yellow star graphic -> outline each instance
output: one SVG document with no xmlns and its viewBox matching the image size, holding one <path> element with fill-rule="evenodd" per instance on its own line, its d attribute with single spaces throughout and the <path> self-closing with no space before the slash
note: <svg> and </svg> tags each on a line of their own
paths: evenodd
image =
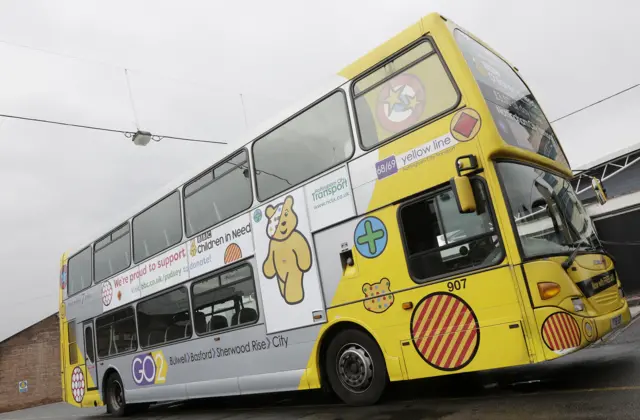
<svg viewBox="0 0 640 420">
<path fill-rule="evenodd" d="M 412 110 L 416 108 L 416 106 L 420 104 L 420 103 L 417 98 L 417 95 L 414 95 L 414 96 L 410 98 L 408 106 L 409 106 Z"/>
<path fill-rule="evenodd" d="M 394 106 L 399 103 L 401 102 L 400 99 L 400 94 L 403 88 L 402 86 L 396 89 L 397 90 L 390 89 L 389 96 L 385 99 L 385 103 L 388 104 L 388 115 L 390 115 Z"/>
</svg>

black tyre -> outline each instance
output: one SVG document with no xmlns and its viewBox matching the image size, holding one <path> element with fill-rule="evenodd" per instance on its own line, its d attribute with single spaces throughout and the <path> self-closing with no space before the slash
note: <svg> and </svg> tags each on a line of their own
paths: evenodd
<svg viewBox="0 0 640 420">
<path fill-rule="evenodd" d="M 107 380 L 106 384 L 105 397 L 107 409 L 107 413 L 108 413 L 115 417 L 122 417 L 128 414 L 129 410 L 126 403 L 123 383 L 120 377 L 117 373 L 112 373 Z"/>
<path fill-rule="evenodd" d="M 360 406 L 375 404 L 381 397 L 387 385 L 387 379 L 386 364 L 379 346 L 370 336 L 360 330 L 348 329 L 338 333 L 329 344 L 325 356 L 325 364 L 326 374 L 332 389 L 342 401 L 349 405 Z"/>
</svg>

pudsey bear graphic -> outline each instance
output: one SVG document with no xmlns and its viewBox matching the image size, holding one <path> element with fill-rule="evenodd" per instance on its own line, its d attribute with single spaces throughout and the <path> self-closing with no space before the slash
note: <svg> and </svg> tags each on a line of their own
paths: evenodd
<svg viewBox="0 0 640 420">
<path fill-rule="evenodd" d="M 394 296 L 390 290 L 390 282 L 387 278 L 383 278 L 379 282 L 371 284 L 367 283 L 364 284 L 362 290 L 366 298 L 363 303 L 366 310 L 376 313 L 380 313 L 384 312 L 391 307 L 394 301 Z"/>
<path fill-rule="evenodd" d="M 311 249 L 307 240 L 297 228 L 298 218 L 293 208 L 294 200 L 292 196 L 287 196 L 284 202 L 275 207 L 271 205 L 267 206 L 265 213 L 267 220 L 266 232 L 270 240 L 268 254 L 262 268 L 264 276 L 271 279 L 277 276 L 280 292 L 286 303 L 293 305 L 302 302 L 305 297 L 303 283 L 304 273 L 309 271 L 312 265 Z"/>
</svg>

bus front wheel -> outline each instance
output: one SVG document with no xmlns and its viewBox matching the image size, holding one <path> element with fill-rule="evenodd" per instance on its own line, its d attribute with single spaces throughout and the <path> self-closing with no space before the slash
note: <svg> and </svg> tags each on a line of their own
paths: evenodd
<svg viewBox="0 0 640 420">
<path fill-rule="evenodd" d="M 360 406 L 375 404 L 379 400 L 383 393 L 387 383 L 386 365 L 381 351 L 374 339 L 364 332 L 353 329 L 348 329 L 340 332 L 334 337 L 327 348 L 325 364 L 326 374 L 332 389 L 347 405 Z"/>
</svg>

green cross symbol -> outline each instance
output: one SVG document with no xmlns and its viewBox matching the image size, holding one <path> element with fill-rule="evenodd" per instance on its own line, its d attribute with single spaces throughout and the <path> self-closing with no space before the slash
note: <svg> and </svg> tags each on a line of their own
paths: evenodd
<svg viewBox="0 0 640 420">
<path fill-rule="evenodd" d="M 357 243 L 361 245 L 368 244 L 369 251 L 371 254 L 375 254 L 377 249 L 375 242 L 379 239 L 383 238 L 385 233 L 382 229 L 377 230 L 373 230 L 371 220 L 366 220 L 364 227 L 366 233 L 362 235 L 357 238 Z"/>
</svg>

